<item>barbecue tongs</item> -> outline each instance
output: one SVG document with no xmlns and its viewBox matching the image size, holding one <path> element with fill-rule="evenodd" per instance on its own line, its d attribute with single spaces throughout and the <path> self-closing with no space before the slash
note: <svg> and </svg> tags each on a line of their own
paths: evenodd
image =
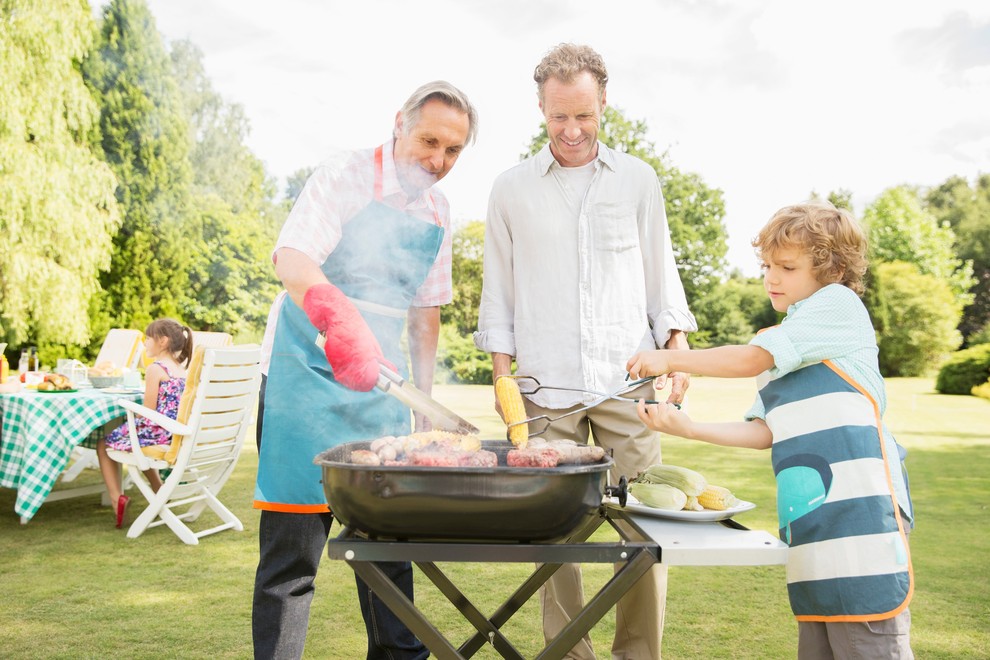
<svg viewBox="0 0 990 660">
<path fill-rule="evenodd" d="M 392 396 L 414 411 L 422 414 L 430 420 L 436 428 L 461 434 L 479 434 L 479 429 L 444 406 L 425 393 L 419 390 L 395 372 L 383 365 L 379 365 L 379 376 L 376 387 Z"/>
<path fill-rule="evenodd" d="M 624 396 L 645 383 L 652 381 L 654 377 L 646 377 L 627 382 L 620 388 L 610 393 L 584 389 L 542 385 L 534 376 L 504 375 L 498 378 L 512 378 L 519 381 L 520 393 L 524 395 L 530 395 L 540 390 L 568 391 L 592 395 L 598 397 L 589 403 L 553 418 L 546 414 L 536 416 L 507 425 L 507 429 L 522 424 L 528 424 L 531 430 L 534 423 L 542 423 L 542 428 L 536 431 L 529 430 L 528 437 L 538 436 L 546 433 L 552 423 L 564 418 L 587 410 L 609 399 L 627 402 L 636 403 L 639 399 L 631 399 Z M 657 400 L 647 399 L 646 404 L 658 404 Z M 530 389 L 525 386 L 524 382 L 536 386 Z M 681 408 L 679 404 L 675 404 L 677 408 Z"/>
<path fill-rule="evenodd" d="M 392 396 L 415 412 L 422 414 L 430 420 L 435 428 L 461 434 L 479 434 L 479 429 L 426 394 L 407 381 L 399 374 L 380 363 L 379 368 L 379 376 L 375 387 Z M 323 349 L 326 342 L 325 334 L 319 333 L 315 341 L 316 345 Z"/>
</svg>

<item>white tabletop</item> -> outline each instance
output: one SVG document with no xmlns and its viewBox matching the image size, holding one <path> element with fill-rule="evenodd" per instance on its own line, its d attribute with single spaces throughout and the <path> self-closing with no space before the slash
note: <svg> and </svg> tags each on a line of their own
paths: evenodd
<svg viewBox="0 0 990 660">
<path fill-rule="evenodd" d="M 742 530 L 728 527 L 718 522 L 689 522 L 631 513 L 628 519 L 661 548 L 661 563 L 673 566 L 737 566 L 786 565 L 788 546 L 773 535 L 763 530 Z"/>
</svg>

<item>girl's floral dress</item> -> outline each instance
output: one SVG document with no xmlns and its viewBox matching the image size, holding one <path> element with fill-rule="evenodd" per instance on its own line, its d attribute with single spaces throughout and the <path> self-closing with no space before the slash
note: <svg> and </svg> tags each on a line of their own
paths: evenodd
<svg viewBox="0 0 990 660">
<path fill-rule="evenodd" d="M 154 362 L 164 370 L 168 378 L 160 383 L 156 408 L 158 412 L 173 419 L 177 418 L 180 399 L 186 383 L 186 378 L 173 378 L 165 365 L 160 362 Z M 138 439 L 141 447 L 171 444 L 171 435 L 167 430 L 143 417 L 136 417 L 135 421 Z M 106 445 L 108 449 L 127 451 L 131 450 L 131 446 L 126 423 L 107 434 Z"/>
</svg>

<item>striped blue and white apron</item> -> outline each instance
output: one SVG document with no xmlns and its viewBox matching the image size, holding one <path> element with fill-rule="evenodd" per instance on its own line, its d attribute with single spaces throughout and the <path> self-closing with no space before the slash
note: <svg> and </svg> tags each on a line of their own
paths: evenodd
<svg viewBox="0 0 990 660">
<path fill-rule="evenodd" d="M 792 610 L 799 621 L 869 621 L 893 618 L 907 607 L 913 593 L 913 574 L 905 533 L 891 479 L 892 470 L 897 469 L 899 458 L 886 453 L 878 404 L 863 388 L 828 360 L 798 370 L 764 384 L 759 391 L 766 410 L 766 421 L 773 435 L 772 462 L 777 484 L 777 505 L 781 539 L 789 545 L 787 572 L 788 591 Z"/>
</svg>

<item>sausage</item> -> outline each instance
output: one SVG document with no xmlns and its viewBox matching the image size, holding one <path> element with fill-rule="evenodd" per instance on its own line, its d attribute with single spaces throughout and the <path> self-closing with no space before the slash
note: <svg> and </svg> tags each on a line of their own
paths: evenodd
<svg viewBox="0 0 990 660">
<path fill-rule="evenodd" d="M 381 465 L 381 461 L 377 453 L 369 450 L 352 450 L 350 457 L 350 462 L 354 464 L 373 466 Z"/>
</svg>

